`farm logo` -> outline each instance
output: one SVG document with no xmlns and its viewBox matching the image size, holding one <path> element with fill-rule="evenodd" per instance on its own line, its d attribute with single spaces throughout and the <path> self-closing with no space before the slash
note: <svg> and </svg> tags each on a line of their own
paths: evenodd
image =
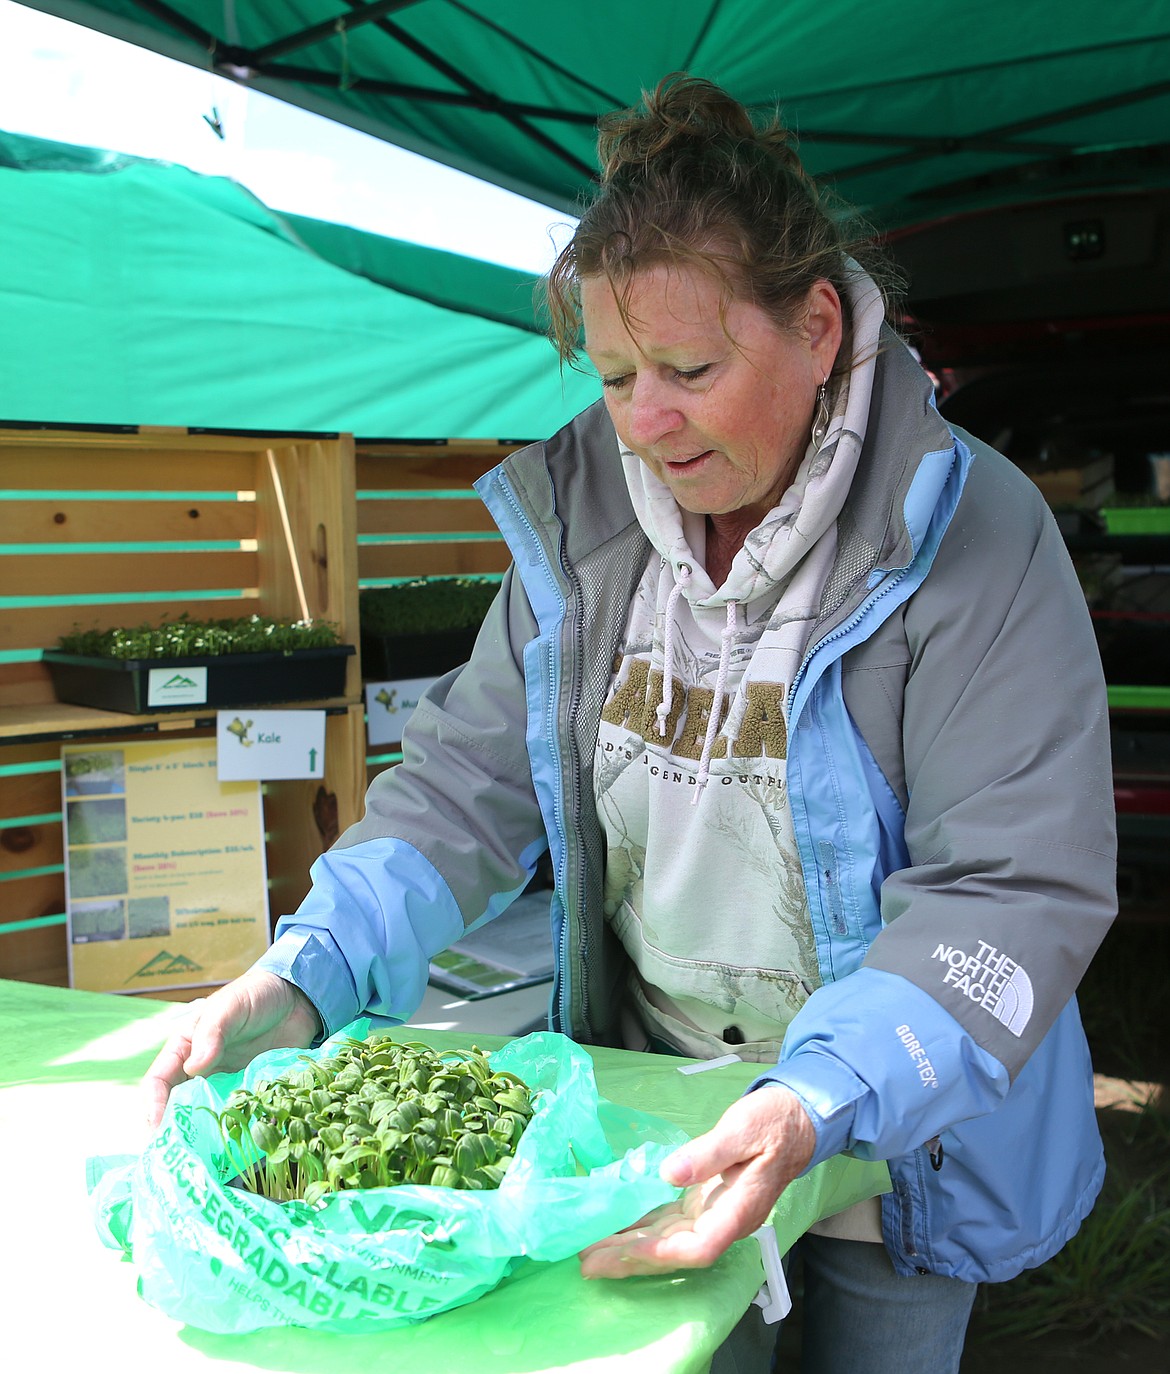
<svg viewBox="0 0 1170 1374">
<path fill-rule="evenodd" d="M 184 704 L 204 704 L 207 700 L 207 667 L 188 667 L 182 670 L 170 668 L 153 668 L 148 671 L 147 707 L 170 706 Z"/>
<path fill-rule="evenodd" d="M 950 945 L 940 943 L 931 957 L 947 966 L 943 982 L 989 1012 L 1017 1037 L 1021 1035 L 1032 1014 L 1034 999 L 1031 981 L 1024 969 L 994 946 L 980 940 L 975 953 L 971 955 Z"/>
<path fill-rule="evenodd" d="M 203 968 L 197 962 L 185 956 L 172 954 L 168 951 L 163 950 L 130 976 L 134 978 L 149 978 L 201 972 Z"/>
</svg>

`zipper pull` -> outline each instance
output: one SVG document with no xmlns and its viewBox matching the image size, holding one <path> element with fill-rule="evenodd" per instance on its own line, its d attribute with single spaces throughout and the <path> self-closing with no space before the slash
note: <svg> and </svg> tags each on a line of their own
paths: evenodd
<svg viewBox="0 0 1170 1374">
<path fill-rule="evenodd" d="M 941 1171 L 945 1156 L 943 1146 L 939 1135 L 924 1143 L 928 1152 L 932 1168 L 936 1172 Z"/>
</svg>

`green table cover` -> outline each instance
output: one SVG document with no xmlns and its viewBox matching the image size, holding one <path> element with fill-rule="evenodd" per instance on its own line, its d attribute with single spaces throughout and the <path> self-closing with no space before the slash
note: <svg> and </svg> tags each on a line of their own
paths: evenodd
<svg viewBox="0 0 1170 1374">
<path fill-rule="evenodd" d="M 127 1374 L 248 1369 L 344 1374 L 391 1368 L 397 1374 L 439 1374 L 473 1368 L 480 1374 L 527 1374 L 531 1371 L 571 1370 L 581 1374 L 700 1374 L 760 1288 L 764 1275 L 756 1241 L 740 1242 L 709 1270 L 617 1281 L 583 1281 L 575 1259 L 555 1264 L 524 1263 L 493 1291 L 476 1301 L 413 1326 L 358 1336 L 281 1327 L 236 1337 L 213 1335 L 175 1322 L 137 1298 L 134 1267 L 103 1247 L 95 1231 L 85 1181 L 85 1161 L 91 1156 L 138 1152 L 149 1139 L 138 1090 L 139 1079 L 184 1006 L 0 980 L 0 1125 L 7 1196 L 2 1218 L 6 1242 L 5 1341 L 8 1351 L 37 1351 L 42 1368 L 101 1366 Z M 688 1060 L 596 1048 L 590 1051 L 601 1096 L 668 1118 L 693 1135 L 709 1127 L 755 1075 L 754 1066 L 736 1063 L 689 1076 L 677 1072 Z M 775 1216 L 782 1252 L 813 1221 L 889 1187 L 885 1167 L 840 1158 L 822 1166 L 788 1188 Z M 411 1036 L 441 1048 L 476 1043 L 488 1050 L 505 1042 L 499 1036 L 420 1030 Z"/>
</svg>

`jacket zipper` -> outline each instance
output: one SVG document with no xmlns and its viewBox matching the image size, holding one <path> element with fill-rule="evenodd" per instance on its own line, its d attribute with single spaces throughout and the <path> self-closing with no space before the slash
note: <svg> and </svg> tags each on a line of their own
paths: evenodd
<svg viewBox="0 0 1170 1374">
<path fill-rule="evenodd" d="M 837 627 L 807 650 L 787 694 L 786 711 L 789 728 L 792 722 L 792 709 L 797 691 L 814 656 L 824 647 L 849 632 L 862 622 L 883 597 L 896 588 L 908 573 L 909 567 L 904 567 L 891 579 L 885 581 L 876 593 L 864 601 L 850 619 Z"/>
<path fill-rule="evenodd" d="M 575 762 L 576 747 L 568 730 L 562 739 L 558 721 L 553 718 L 551 734 L 560 785 L 554 791 L 554 818 L 562 839 L 562 850 L 557 876 L 557 887 L 567 895 L 567 875 L 570 868 L 568 851 L 571 840 L 566 818 L 566 771 L 561 754 L 562 741 L 570 752 L 570 764 Z M 553 591 L 561 596 L 536 528 L 528 518 L 507 477 L 501 472 L 498 483 L 516 519 L 526 533 L 529 547 L 539 552 L 538 562 Z M 572 1023 L 569 1002 L 568 951 L 569 911 L 566 906 L 558 957 L 557 1013 L 562 1033 L 569 1034 Z M 550 642 L 545 659 L 545 672 L 547 676 L 547 699 L 553 712 L 559 697 L 555 664 L 555 646 Z M 577 877 L 578 912 L 584 907 L 584 881 L 580 863 L 572 865 Z M 578 691 L 574 682 L 568 717 L 571 721 Z M 577 627 L 578 665 L 583 654 L 581 645 L 582 631 Z M 570 768 L 568 777 L 573 780 L 578 775 Z M 569 801 L 576 803 L 577 797 L 570 797 Z M 570 784 L 576 791 L 576 782 Z"/>
</svg>

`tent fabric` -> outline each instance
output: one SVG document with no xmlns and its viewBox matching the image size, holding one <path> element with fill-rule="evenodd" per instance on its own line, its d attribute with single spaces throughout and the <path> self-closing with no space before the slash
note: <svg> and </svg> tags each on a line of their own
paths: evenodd
<svg viewBox="0 0 1170 1374">
<path fill-rule="evenodd" d="M 316 254 L 351 272 L 399 291 L 451 310 L 460 311 L 545 336 L 547 329 L 537 310 L 535 276 L 510 268 L 328 222 L 282 212 L 281 218 L 296 237 Z"/>
<path fill-rule="evenodd" d="M 5 136 L 0 136 L 0 388 L 0 421 L 31 423 L 141 425 L 349 432 L 365 437 L 531 439 L 549 434 L 598 397 L 598 382 L 560 365 L 550 342 L 532 332 L 530 278 L 427 250 L 275 214 L 242 187 L 223 178 L 204 177 L 179 166 Z M 493 294 L 495 302 L 526 299 L 529 318 L 517 327 L 476 312 L 476 302 Z M 378 276 L 423 283 L 414 297 L 379 283 Z M 373 262 L 369 279 L 336 264 L 347 256 Z M 459 310 L 433 304 L 441 294 Z"/>
<path fill-rule="evenodd" d="M 536 276 L 510 267 L 287 212 L 274 212 L 256 202 L 255 223 L 302 245 L 348 271 L 445 308 L 471 314 L 544 335 L 547 327 L 536 311 Z M 143 162 L 155 167 L 160 179 L 173 164 L 99 148 L 55 142 L 28 135 L 0 131 L 0 167 L 34 171 L 82 171 L 98 174 L 115 172 Z"/>
<path fill-rule="evenodd" d="M 1127 178 L 1170 166 L 1170 0 L 986 0 L 927 8 L 901 0 L 701 0 L 596 0 L 576 6 L 521 0 L 249 0 L 30 0 L 36 7 L 206 68 L 571 212 L 594 175 L 594 127 L 600 113 L 629 104 L 671 70 L 686 70 L 719 82 L 750 105 L 780 109 L 799 135 L 805 164 L 884 229 L 927 218 L 959 197 L 1003 185 L 1056 190 L 1071 178 Z"/>
</svg>

